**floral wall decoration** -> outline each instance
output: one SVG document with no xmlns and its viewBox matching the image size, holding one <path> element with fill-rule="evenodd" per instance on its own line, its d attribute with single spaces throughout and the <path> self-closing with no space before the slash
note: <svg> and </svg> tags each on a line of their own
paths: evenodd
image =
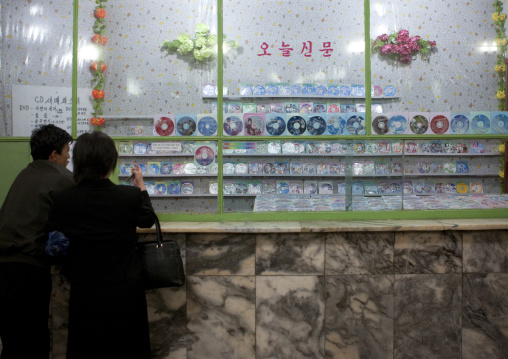
<svg viewBox="0 0 508 359">
<path fill-rule="evenodd" d="M 436 47 L 436 42 L 424 40 L 419 36 L 410 36 L 407 30 L 402 29 L 390 35 L 385 34 L 379 35 L 376 39 L 371 41 L 371 45 L 372 53 L 378 53 L 382 56 L 387 56 L 392 59 L 404 64 L 409 64 L 418 54 L 423 58 L 429 56 L 431 53 L 432 49 Z"/>
<path fill-rule="evenodd" d="M 505 75 L 506 67 L 504 63 L 504 59 L 505 53 L 507 49 L 507 41 L 505 33 L 505 23 L 507 16 L 505 13 L 502 13 L 503 9 L 503 1 L 496 0 L 493 5 L 495 11 L 492 17 L 494 23 L 496 34 L 495 42 L 497 47 L 497 62 L 494 70 L 498 73 L 498 82 L 497 97 L 499 101 L 498 106 L 499 110 L 504 110 L 505 96 Z"/>
<path fill-rule="evenodd" d="M 92 114 L 91 122 L 97 130 L 104 123 L 104 119 L 101 116 L 103 115 L 102 104 L 104 100 L 105 93 L 102 87 L 105 81 L 104 72 L 106 69 L 106 64 L 104 63 L 103 50 L 104 45 L 107 43 L 107 39 L 104 35 L 106 28 L 106 23 L 105 19 L 106 13 L 104 4 L 108 0 L 95 0 L 97 5 L 94 11 L 95 22 L 93 27 L 94 35 L 92 38 L 93 43 L 95 43 L 98 48 L 99 58 L 91 64 L 90 69 L 92 72 L 92 84 L 93 90 L 92 92 L 94 112 Z"/>
<path fill-rule="evenodd" d="M 176 52 L 181 55 L 193 55 L 193 58 L 199 62 L 205 62 L 210 61 L 217 52 L 217 35 L 210 34 L 209 25 L 200 22 L 196 27 L 196 31 L 193 39 L 188 34 L 182 33 L 174 40 L 165 40 L 161 48 L 161 51 Z M 235 49 L 239 46 L 238 42 L 232 41 L 223 41 L 223 44 L 227 47 Z M 223 36 L 224 40 L 226 37 L 224 34 Z"/>
</svg>

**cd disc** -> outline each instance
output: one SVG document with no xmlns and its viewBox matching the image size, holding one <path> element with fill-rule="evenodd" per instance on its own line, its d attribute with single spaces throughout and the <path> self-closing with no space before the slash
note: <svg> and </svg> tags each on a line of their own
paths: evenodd
<svg viewBox="0 0 508 359">
<path fill-rule="evenodd" d="M 424 117 L 426 116 L 420 115 L 415 115 L 410 121 L 410 128 L 413 133 L 419 135 L 419 134 L 423 134 L 428 130 L 429 124 L 427 118 Z"/>
<path fill-rule="evenodd" d="M 484 115 L 481 114 L 474 116 L 472 120 L 471 121 L 471 127 L 472 131 L 476 134 L 482 134 L 487 133 L 490 131 L 490 127 L 491 127 L 489 118 Z"/>
<path fill-rule="evenodd" d="M 260 117 L 256 115 L 255 115 L 250 116 L 246 117 L 248 118 L 244 118 L 245 124 L 245 130 L 247 135 L 253 136 L 257 136 L 262 135 L 264 128 L 264 120 Z"/>
<path fill-rule="evenodd" d="M 392 117 L 391 117 L 388 123 L 389 128 L 392 133 L 395 134 L 403 134 L 407 129 L 407 120 L 404 116 L 400 115 L 396 115 Z"/>
<path fill-rule="evenodd" d="M 449 122 L 448 118 L 442 115 L 438 115 L 434 117 L 433 117 L 430 124 L 431 130 L 436 134 L 443 134 L 447 132 L 449 127 Z"/>
<path fill-rule="evenodd" d="M 174 123 L 172 119 L 168 117 L 161 117 L 155 121 L 155 129 L 158 135 L 163 136 L 168 136 L 172 134 L 174 130 Z"/>
<path fill-rule="evenodd" d="M 184 174 L 197 174 L 197 168 L 195 164 L 193 163 L 186 163 L 184 166 Z"/>
<path fill-rule="evenodd" d="M 266 130 L 269 134 L 274 136 L 278 136 L 283 134 L 286 128 L 286 124 L 284 119 L 280 116 L 276 116 L 266 121 Z"/>
<path fill-rule="evenodd" d="M 168 184 L 167 191 L 170 194 L 180 194 L 180 183 L 178 182 L 171 182 Z"/>
<path fill-rule="evenodd" d="M 202 166 L 207 166 L 214 162 L 214 153 L 212 149 L 210 147 L 206 146 L 201 146 L 196 150 L 195 155 L 195 159 L 198 164 Z"/>
<path fill-rule="evenodd" d="M 205 116 L 198 120 L 198 130 L 201 135 L 206 136 L 211 136 L 215 134 L 218 126 L 216 121 L 215 118 L 209 116 Z"/>
<path fill-rule="evenodd" d="M 468 187 L 465 183 L 458 183 L 456 186 L 457 192 L 461 194 L 469 193 L 468 192 L 469 188 Z"/>
<path fill-rule="evenodd" d="M 379 116 L 375 117 L 372 123 L 372 127 L 376 134 L 381 135 L 383 135 L 387 133 L 389 129 L 388 124 L 389 119 L 385 116 Z"/>
<path fill-rule="evenodd" d="M 469 126 L 469 120 L 466 116 L 462 115 L 457 115 L 452 118 L 451 122 L 450 127 L 453 132 L 457 134 L 464 134 L 468 132 Z"/>
<path fill-rule="evenodd" d="M 346 124 L 346 127 L 348 131 L 351 135 L 360 135 L 364 134 L 365 128 L 365 122 L 364 118 L 359 115 L 356 115 L 349 117 Z"/>
<path fill-rule="evenodd" d="M 181 184 L 181 194 L 193 194 L 194 188 L 194 187 L 193 183 L 189 182 L 185 182 Z"/>
<path fill-rule="evenodd" d="M 230 136 L 236 136 L 241 133 L 243 132 L 243 123 L 241 119 L 239 117 L 235 116 L 230 116 L 225 119 L 224 123 L 223 128 L 226 134 Z"/>
<path fill-rule="evenodd" d="M 287 127 L 289 132 L 293 135 L 299 135 L 303 134 L 306 130 L 306 123 L 304 118 L 300 116 L 292 116 L 288 121 Z"/>
<path fill-rule="evenodd" d="M 327 125 L 326 127 L 326 122 L 323 117 L 319 116 L 313 116 L 309 118 L 308 128 L 308 132 L 312 135 L 321 135 L 325 132 Z"/>
<path fill-rule="evenodd" d="M 472 183 L 470 184 L 471 188 L 471 193 L 483 193 L 483 187 L 481 183 Z"/>
<path fill-rule="evenodd" d="M 341 134 L 343 133 L 346 126 L 346 121 L 339 115 L 334 115 L 330 117 L 329 117 L 327 121 L 327 127 L 329 134 L 334 135 Z"/>
<path fill-rule="evenodd" d="M 503 134 L 508 133 L 508 116 L 504 114 L 497 114 L 492 120 L 492 127 L 494 132 Z"/>
<path fill-rule="evenodd" d="M 270 163 L 266 163 L 265 165 L 264 163 L 263 170 L 264 174 L 275 174 L 275 168 L 274 164 Z"/>
<path fill-rule="evenodd" d="M 181 136 L 190 136 L 195 133 L 196 128 L 196 124 L 195 120 L 190 117 L 186 116 L 183 116 L 177 120 L 177 130 Z"/>
<path fill-rule="evenodd" d="M 165 175 L 173 173 L 172 172 L 172 164 L 168 162 L 162 162 L 160 168 L 160 173 Z"/>
</svg>

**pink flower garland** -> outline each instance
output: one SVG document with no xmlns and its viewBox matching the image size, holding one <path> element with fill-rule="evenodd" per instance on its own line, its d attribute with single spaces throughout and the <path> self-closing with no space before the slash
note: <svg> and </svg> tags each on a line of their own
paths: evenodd
<svg viewBox="0 0 508 359">
<path fill-rule="evenodd" d="M 385 34 L 379 35 L 376 39 L 372 41 L 372 46 L 371 46 L 373 53 L 377 52 L 383 55 L 389 56 L 393 59 L 405 64 L 410 63 L 415 55 L 419 54 L 423 57 L 429 55 L 432 49 L 436 46 L 436 42 L 423 40 L 418 36 L 410 37 L 407 30 L 402 29 L 400 31 L 390 35 Z"/>
</svg>

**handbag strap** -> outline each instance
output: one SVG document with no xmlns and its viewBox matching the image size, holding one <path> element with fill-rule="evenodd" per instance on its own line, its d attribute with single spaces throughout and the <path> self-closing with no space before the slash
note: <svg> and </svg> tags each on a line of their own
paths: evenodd
<svg viewBox="0 0 508 359">
<path fill-rule="evenodd" d="M 158 247 L 162 247 L 163 245 L 163 243 L 162 243 L 164 239 L 161 229 L 159 220 L 157 215 L 153 208 L 149 208 L 152 213 L 154 217 L 156 230 L 157 235 L 157 239 Z"/>
</svg>

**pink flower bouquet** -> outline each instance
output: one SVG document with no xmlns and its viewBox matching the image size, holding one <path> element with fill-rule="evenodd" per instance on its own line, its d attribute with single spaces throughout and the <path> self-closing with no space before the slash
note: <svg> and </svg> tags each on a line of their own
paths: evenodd
<svg viewBox="0 0 508 359">
<path fill-rule="evenodd" d="M 372 41 L 372 53 L 376 52 L 390 57 L 395 60 L 405 64 L 410 63 L 415 55 L 419 54 L 423 57 L 429 55 L 431 51 L 436 45 L 436 41 L 427 41 L 420 38 L 420 36 L 416 36 L 410 37 L 408 30 L 401 29 L 401 30 L 390 35 L 385 34 L 379 35 L 376 39 Z"/>
</svg>

